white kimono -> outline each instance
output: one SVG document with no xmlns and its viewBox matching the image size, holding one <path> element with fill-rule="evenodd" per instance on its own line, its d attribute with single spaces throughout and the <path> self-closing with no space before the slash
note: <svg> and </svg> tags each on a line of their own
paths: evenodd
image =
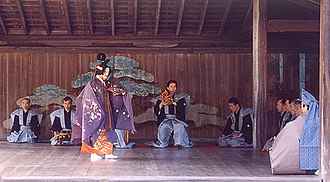
<svg viewBox="0 0 330 182">
<path fill-rule="evenodd" d="M 277 136 L 274 142 L 272 147 L 269 152 L 270 157 L 271 169 L 273 174 L 303 174 L 307 172 L 300 170 L 299 157 L 299 146 L 302 130 L 306 120 L 307 114 L 308 113 L 304 113 L 296 118 L 294 121 L 287 123 Z"/>
</svg>

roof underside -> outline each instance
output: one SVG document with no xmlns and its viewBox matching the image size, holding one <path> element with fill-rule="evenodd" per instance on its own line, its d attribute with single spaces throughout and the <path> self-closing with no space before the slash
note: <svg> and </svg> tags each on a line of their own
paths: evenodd
<svg viewBox="0 0 330 182">
<path fill-rule="evenodd" d="M 41 45 L 41 42 L 32 42 L 30 37 L 42 37 L 47 40 L 45 44 L 56 44 L 53 40 L 94 40 L 93 45 L 98 46 L 111 46 L 111 40 L 119 39 L 124 41 L 115 41 L 116 46 L 135 46 L 139 47 L 152 46 L 174 47 L 195 46 L 239 46 L 251 44 L 252 26 L 252 0 L 0 0 L 0 31 L 1 45 L 5 46 L 32 45 Z M 268 21 L 275 20 L 290 20 L 319 21 L 319 0 L 268 0 L 267 17 Z M 306 30 L 307 35 L 318 38 L 317 26 Z M 108 43 L 100 43 L 102 39 L 109 40 Z M 278 37 L 277 33 L 270 33 L 271 36 Z M 270 36 L 269 40 L 277 39 Z M 302 31 L 300 35 L 306 33 Z M 168 42 L 159 42 L 163 40 Z M 52 43 L 48 42 L 53 39 Z"/>
</svg>

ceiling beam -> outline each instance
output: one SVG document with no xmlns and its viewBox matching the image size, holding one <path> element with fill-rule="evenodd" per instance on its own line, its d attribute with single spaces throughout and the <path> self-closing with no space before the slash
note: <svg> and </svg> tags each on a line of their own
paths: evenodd
<svg viewBox="0 0 330 182">
<path fill-rule="evenodd" d="M 67 25 L 67 30 L 69 35 L 70 35 L 72 34 L 70 20 L 69 15 L 69 11 L 67 3 L 67 0 L 62 0 L 63 4 L 64 12 Z"/>
<path fill-rule="evenodd" d="M 201 35 L 202 33 L 202 31 L 206 15 L 206 13 L 208 5 L 208 0 L 204 0 L 203 8 L 202 13 L 200 18 L 200 22 L 198 31 L 198 35 Z"/>
<path fill-rule="evenodd" d="M 209 47 L 177 47 L 168 49 L 160 48 L 153 48 L 131 47 L 71 47 L 57 47 L 55 48 L 51 46 L 36 47 L 26 46 L 5 46 L 1 47 L 0 52 L 8 53 L 13 52 L 11 53 L 23 52 L 38 53 L 42 52 L 53 53 L 90 53 L 105 52 L 110 51 L 113 53 L 118 53 L 122 54 L 127 53 L 129 54 L 133 52 L 138 53 L 148 53 L 146 54 L 154 53 L 158 53 L 162 54 L 167 53 L 172 53 L 185 54 L 183 53 L 192 54 L 213 54 L 211 53 L 218 54 L 223 54 L 221 53 L 227 54 L 238 53 L 236 52 L 251 54 L 252 50 L 251 51 L 251 46 L 229 47 L 220 47 L 222 46 L 216 47 L 213 46 Z M 318 48 L 310 47 L 279 47 L 275 48 L 269 48 L 268 51 L 270 53 L 286 53 L 286 52 L 291 54 L 296 53 L 298 54 L 302 52 L 317 54 L 319 50 Z"/>
<path fill-rule="evenodd" d="M 138 1 L 136 0 L 134 0 L 134 10 L 133 25 L 133 35 L 136 35 L 137 33 L 137 23 L 138 9 Z"/>
<path fill-rule="evenodd" d="M 0 12 L 0 20 L 1 26 L 5 35 L 6 34 L 8 33 L 6 27 L 5 23 L 3 19 L 1 11 Z"/>
<path fill-rule="evenodd" d="M 309 2 L 314 4 L 318 6 L 320 6 L 320 1 L 318 0 L 306 0 Z"/>
<path fill-rule="evenodd" d="M 308 9 L 319 12 L 320 10 L 320 4 L 313 1 L 314 2 L 303 0 L 287 0 L 292 3 Z"/>
<path fill-rule="evenodd" d="M 267 32 L 319 32 L 320 28 L 320 22 L 317 20 L 271 20 L 267 22 Z"/>
<path fill-rule="evenodd" d="M 252 8 L 253 1 L 251 1 L 249 5 L 249 7 L 245 16 L 242 26 L 242 32 L 246 29 L 247 23 L 248 20 L 250 16 L 252 11 L 251 12 Z"/>
<path fill-rule="evenodd" d="M 104 52 L 111 51 L 111 53 L 132 53 L 132 52 L 149 54 L 150 53 L 158 53 L 162 54 L 166 53 L 191 54 L 208 54 L 215 53 L 213 54 L 220 53 L 238 53 L 236 52 L 245 53 L 251 53 L 251 47 L 213 47 L 215 46 L 209 47 L 199 47 L 191 48 L 193 47 L 187 48 L 188 47 L 180 48 L 173 48 L 169 49 L 159 48 L 152 48 L 130 47 L 56 47 L 56 48 L 49 46 L 40 47 L 22 46 L 16 47 L 18 46 L 9 46 L 1 48 L 0 52 L 7 52 L 5 53 L 11 52 L 15 53 L 20 52 L 27 52 L 38 53 L 42 52 L 53 53 L 91 53 Z"/>
<path fill-rule="evenodd" d="M 150 36 L 72 36 L 74 35 L 69 36 L 65 35 L 61 36 L 50 36 L 35 35 L 31 36 L 21 35 L 2 35 L 0 39 L 6 43 L 4 45 L 10 46 L 8 45 L 16 46 L 29 45 L 34 46 L 38 45 L 43 46 L 41 45 L 66 46 L 73 46 L 84 45 L 88 46 L 105 45 L 103 46 L 123 44 L 127 45 L 140 44 L 145 43 L 157 45 L 164 44 L 180 44 L 189 45 L 193 44 L 197 45 L 206 44 L 214 45 L 214 46 L 226 44 L 227 45 L 236 45 L 240 42 L 233 37 L 229 37 L 224 36 L 220 38 L 190 37 L 192 36 L 180 36 L 173 39 L 173 36 L 156 36 L 158 37 Z"/>
<path fill-rule="evenodd" d="M 111 3 L 110 7 L 111 11 L 110 9 L 111 13 L 111 33 L 113 37 L 115 34 L 115 7 L 114 0 L 111 0 L 110 4 Z"/>
<path fill-rule="evenodd" d="M 178 36 L 180 32 L 181 26 L 183 15 L 184 8 L 185 2 L 185 0 L 180 0 L 180 5 L 179 9 L 178 18 L 176 30 L 176 36 Z"/>
<path fill-rule="evenodd" d="M 16 3 L 17 1 L 17 7 L 20 14 L 21 20 L 22 20 L 22 24 L 24 29 L 25 34 L 28 34 L 29 33 L 28 30 L 26 22 L 24 15 L 24 13 L 22 9 L 21 2 L 21 0 L 17 0 Z"/>
<path fill-rule="evenodd" d="M 87 6 L 88 21 L 89 23 L 90 35 L 94 35 L 93 26 L 92 11 L 92 9 L 91 0 L 87 0 L 86 4 Z"/>
<path fill-rule="evenodd" d="M 157 0 L 156 10 L 155 17 L 155 26 L 154 35 L 158 35 L 159 27 L 160 14 L 161 6 L 161 0 Z"/>
<path fill-rule="evenodd" d="M 39 0 L 39 4 L 40 6 L 41 12 L 44 22 L 47 34 L 48 35 L 50 35 L 51 32 L 50 31 L 48 20 L 47 18 L 45 9 L 44 5 L 43 1 L 44 3 L 44 0 Z"/>
<path fill-rule="evenodd" d="M 218 35 L 219 36 L 221 36 L 224 30 L 225 24 L 228 18 L 228 17 L 232 3 L 232 0 L 228 0 L 227 3 L 224 14 L 222 18 L 222 19 L 219 30 Z"/>
</svg>

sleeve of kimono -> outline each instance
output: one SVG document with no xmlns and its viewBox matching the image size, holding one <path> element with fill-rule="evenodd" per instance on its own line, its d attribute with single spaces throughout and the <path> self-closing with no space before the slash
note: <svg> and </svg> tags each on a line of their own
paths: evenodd
<svg viewBox="0 0 330 182">
<path fill-rule="evenodd" d="M 160 115 L 161 108 L 160 110 L 159 106 L 161 102 L 161 100 L 158 100 L 156 103 L 156 104 L 154 108 L 154 112 L 157 117 Z"/>
<path fill-rule="evenodd" d="M 31 119 L 31 129 L 34 133 L 34 134 L 38 136 L 39 134 L 40 136 L 40 125 L 38 120 L 38 116 L 36 115 L 34 116 L 32 116 Z"/>
<path fill-rule="evenodd" d="M 227 121 L 226 125 L 223 132 L 223 135 L 228 135 L 232 133 L 233 132 L 231 128 L 232 122 L 230 118 L 228 118 Z"/>
<path fill-rule="evenodd" d="M 243 133 L 242 137 L 244 137 L 246 142 L 248 143 L 252 143 L 252 119 L 250 114 L 243 117 L 243 124 L 242 128 L 241 133 Z"/>
<path fill-rule="evenodd" d="M 50 130 L 54 132 L 55 131 L 61 131 L 62 129 L 60 122 L 60 118 L 59 117 L 55 117 L 53 124 L 50 129 L 52 129 Z"/>
<path fill-rule="evenodd" d="M 19 117 L 16 115 L 15 115 L 13 124 L 11 132 L 15 132 L 13 131 L 19 132 L 20 128 L 19 121 Z"/>
</svg>

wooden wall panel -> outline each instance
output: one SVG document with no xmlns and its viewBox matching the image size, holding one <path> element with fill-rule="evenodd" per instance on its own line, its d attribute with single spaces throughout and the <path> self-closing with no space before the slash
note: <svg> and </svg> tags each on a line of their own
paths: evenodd
<svg viewBox="0 0 330 182">
<path fill-rule="evenodd" d="M 204 123 L 204 126 L 198 127 L 192 121 L 188 121 L 189 126 L 188 130 L 190 137 L 197 138 L 216 138 L 221 134 L 228 110 L 227 101 L 231 96 L 235 96 L 239 98 L 243 106 L 252 107 L 252 54 L 163 54 L 157 53 L 137 54 L 133 53 L 129 54 L 118 54 L 117 55 L 125 56 L 136 60 L 140 64 L 139 68 L 153 74 L 155 79 L 153 85 L 164 89 L 168 80 L 173 79 L 178 80 L 178 91 L 190 94 L 193 100 L 193 104 L 203 104 L 211 107 L 215 107 L 219 110 L 216 116 L 220 119 L 216 121 L 220 126 Z M 18 52 L 16 53 L 0 53 L 0 88 L 0 120 L 2 124 L 0 126 L 0 139 L 4 140 L 9 131 L 4 129 L 2 122 L 10 117 L 10 113 L 17 108 L 16 101 L 19 98 L 30 95 L 34 89 L 45 84 L 53 84 L 65 89 L 72 95 L 79 95 L 79 90 L 71 88 L 71 82 L 78 75 L 89 71 L 89 63 L 95 60 L 97 54 L 76 53 L 72 54 L 66 53 L 50 53 L 44 52 L 36 53 Z M 152 116 L 153 120 L 141 124 L 137 124 L 138 133 L 131 137 L 137 139 L 147 139 L 156 138 L 157 128 L 156 117 Z M 150 100 L 156 95 L 152 95 L 145 98 L 135 96 L 133 99 L 133 106 L 135 117 L 149 108 L 154 107 Z M 43 129 L 42 138 L 49 138 L 51 134 L 49 130 L 50 121 L 48 116 L 51 110 L 47 110 L 44 114 L 42 129 Z M 110 52 L 108 56 L 115 55 Z M 269 99 L 270 103 L 275 99 Z M 268 104 L 271 108 L 272 103 Z M 275 81 L 269 78 L 269 81 Z"/>
</svg>

